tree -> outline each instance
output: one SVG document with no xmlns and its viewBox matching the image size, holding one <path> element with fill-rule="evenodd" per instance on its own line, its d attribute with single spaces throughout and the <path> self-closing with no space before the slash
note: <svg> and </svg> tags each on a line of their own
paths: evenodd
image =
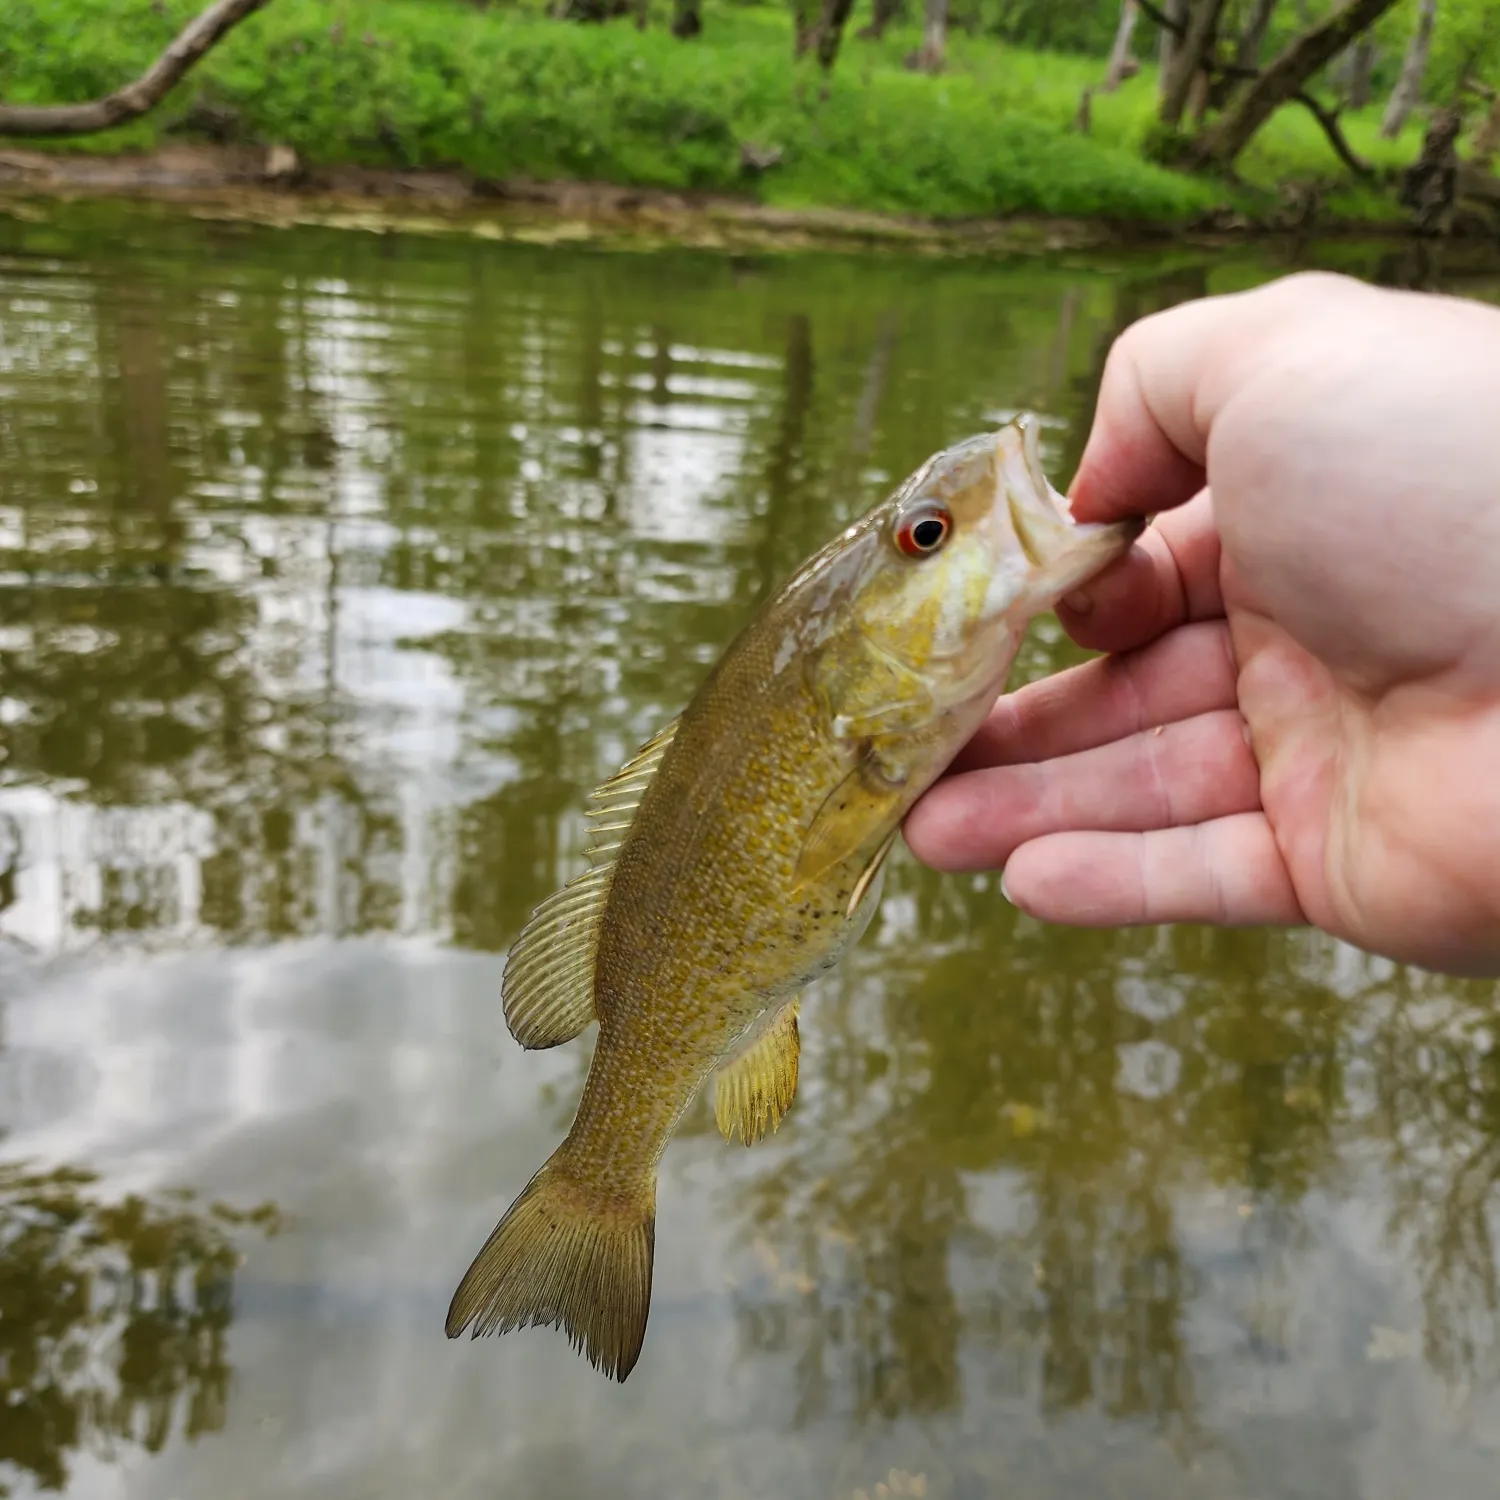
<svg viewBox="0 0 1500 1500">
<path fill-rule="evenodd" d="M 1475 134 L 1472 144 L 1471 157 L 1474 166 L 1489 171 L 1496 155 L 1500 150 L 1500 91 L 1491 94 L 1489 107 L 1485 117 Z"/>
<path fill-rule="evenodd" d="M 1276 0 L 1255 0 L 1240 39 L 1235 58 L 1237 66 L 1244 69 L 1253 69 L 1258 66 L 1262 47 L 1275 9 Z"/>
<path fill-rule="evenodd" d="M 931 74 L 941 72 L 945 66 L 948 11 L 948 0 L 925 0 L 923 43 L 919 51 L 909 62 L 916 67 Z"/>
<path fill-rule="evenodd" d="M 1373 34 L 1366 30 L 1348 50 L 1342 62 L 1341 77 L 1341 90 L 1344 103 L 1351 109 L 1362 109 L 1370 103 L 1373 70 L 1378 54 L 1378 48 Z"/>
<path fill-rule="evenodd" d="M 1159 22 L 1161 26 L 1158 51 L 1159 91 L 1165 88 L 1165 81 L 1185 29 L 1187 13 L 1187 0 L 1167 0 L 1165 11 Z"/>
<path fill-rule="evenodd" d="M 902 0 L 874 0 L 872 21 L 857 34 L 860 39 L 879 40 L 889 25 L 898 17 L 902 9 Z"/>
<path fill-rule="evenodd" d="M 1282 104 L 1297 98 L 1315 111 L 1327 131 L 1329 115 L 1303 91 L 1314 75 L 1395 4 L 1397 0 L 1347 0 L 1331 14 L 1296 36 L 1271 63 L 1244 86 L 1221 116 L 1202 133 L 1191 153 L 1200 164 L 1212 163 L 1228 169 L 1258 130 Z M 1346 144 L 1342 145 L 1346 161 L 1352 159 Z"/>
<path fill-rule="evenodd" d="M 1120 17 L 1104 80 L 1101 86 L 1101 91 L 1110 92 L 1116 89 L 1127 74 L 1127 68 L 1132 61 L 1131 42 L 1139 14 L 1138 0 L 1122 0 Z"/>
<path fill-rule="evenodd" d="M 852 0 L 799 0 L 793 0 L 795 28 L 794 55 L 799 58 L 813 51 L 824 71 L 831 70 L 837 57 L 845 25 L 854 4 Z"/>
<path fill-rule="evenodd" d="M 1204 73 L 1215 44 L 1218 23 L 1226 0 L 1189 0 L 1186 23 L 1180 44 L 1174 52 L 1163 78 L 1159 116 L 1163 123 L 1172 126 L 1179 124 L 1195 81 Z"/>
<path fill-rule="evenodd" d="M 1417 24 L 1407 50 L 1400 75 L 1391 95 L 1380 128 L 1381 137 L 1389 139 L 1397 137 L 1419 98 L 1426 71 L 1436 17 L 1437 0 L 1420 0 Z"/>
<path fill-rule="evenodd" d="M 0 135 L 27 136 L 75 135 L 103 131 L 138 117 L 153 108 L 204 55 L 242 20 L 266 4 L 268 0 L 217 0 L 179 32 L 170 45 L 141 77 L 99 100 L 81 104 L 42 106 L 0 106 Z"/>
</svg>

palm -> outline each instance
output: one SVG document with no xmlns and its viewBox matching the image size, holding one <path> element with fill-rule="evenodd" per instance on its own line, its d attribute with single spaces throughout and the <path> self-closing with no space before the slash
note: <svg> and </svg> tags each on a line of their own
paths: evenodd
<svg viewBox="0 0 1500 1500">
<path fill-rule="evenodd" d="M 1280 576 L 1223 564 L 1207 493 L 1159 522 L 1091 617 L 1063 616 L 1084 643 L 1117 652 L 1010 694 L 907 823 L 907 839 L 918 856 L 947 870 L 1004 866 L 1009 889 L 1024 888 L 1027 909 L 1073 921 L 1309 922 L 1367 948 L 1445 968 L 1488 918 L 1483 894 L 1466 900 L 1462 888 L 1483 821 L 1454 814 L 1453 786 L 1484 788 L 1495 779 L 1482 768 L 1500 763 L 1500 709 L 1489 742 L 1450 722 L 1449 701 L 1431 675 L 1383 681 L 1360 643 L 1341 653 L 1336 673 L 1270 617 L 1299 614 Z"/>
<path fill-rule="evenodd" d="M 1113 654 L 1005 697 L 948 776 L 911 813 L 906 836 L 917 856 L 947 870 L 1004 867 L 1007 893 L 1033 915 L 1085 925 L 1180 921 L 1236 923 L 1310 922 L 1375 952 L 1459 972 L 1500 972 L 1500 615 L 1500 508 L 1493 489 L 1500 312 L 1467 301 L 1375 290 L 1348 279 L 1307 273 L 1247 293 L 1189 303 L 1133 324 L 1112 349 L 1071 496 L 1075 517 L 1100 521 L 1160 511 L 1134 551 L 1059 615 L 1080 644 Z"/>
</svg>

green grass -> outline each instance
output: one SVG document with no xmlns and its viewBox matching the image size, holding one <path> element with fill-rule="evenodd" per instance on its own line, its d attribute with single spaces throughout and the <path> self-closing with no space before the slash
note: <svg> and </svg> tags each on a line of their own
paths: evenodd
<svg viewBox="0 0 1500 1500">
<path fill-rule="evenodd" d="M 832 80 L 790 62 L 790 22 L 783 9 L 709 5 L 705 35 L 690 44 L 672 40 L 660 15 L 644 34 L 627 21 L 591 28 L 547 20 L 533 9 L 478 10 L 457 0 L 277 0 L 227 39 L 148 119 L 105 135 L 56 143 L 74 150 L 111 151 L 149 146 L 183 125 L 195 104 L 233 111 L 239 139 L 289 144 L 312 163 L 461 168 L 486 178 L 570 179 L 742 194 L 773 205 L 843 207 L 961 217 L 1017 213 L 1162 222 L 1180 221 L 1237 198 L 1223 184 L 1166 170 L 1141 154 L 1154 114 L 1155 79 L 1149 68 L 1114 95 L 1095 97 L 1090 136 L 1069 131 L 1082 89 L 1103 71 L 1100 60 L 1025 52 L 987 39 L 954 36 L 949 71 L 938 79 L 910 73 L 900 63 L 918 40 L 909 30 L 872 45 L 849 36 Z M 5 0 L 6 24 L 0 32 L 0 96 L 13 103 L 89 100 L 137 74 L 200 3 L 191 0 Z M 1337 179 L 1345 175 L 1312 118 L 1292 108 L 1272 121 L 1241 162 L 1246 180 L 1264 190 L 1291 178 Z M 1346 126 L 1354 147 L 1376 162 L 1410 161 L 1417 147 L 1414 130 L 1395 143 L 1376 140 L 1377 111 Z M 742 174 L 739 148 L 746 143 L 782 149 L 782 164 L 754 180 Z M 1366 190 L 1342 194 L 1341 207 L 1357 215 L 1379 212 L 1385 199 Z"/>
</svg>

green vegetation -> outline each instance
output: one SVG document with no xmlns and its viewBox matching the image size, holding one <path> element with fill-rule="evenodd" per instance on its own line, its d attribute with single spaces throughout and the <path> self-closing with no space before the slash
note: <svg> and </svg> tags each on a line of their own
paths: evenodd
<svg viewBox="0 0 1500 1500">
<path fill-rule="evenodd" d="M 291 146 L 310 164 L 461 169 L 486 179 L 568 179 L 738 194 L 777 206 L 854 208 L 959 217 L 1020 213 L 1175 223 L 1225 205 L 1265 211 L 1288 179 L 1338 185 L 1329 206 L 1360 218 L 1395 216 L 1385 190 L 1353 183 L 1311 115 L 1293 104 L 1280 110 L 1237 161 L 1238 185 L 1166 169 L 1147 158 L 1158 133 L 1156 69 L 1148 63 L 1114 93 L 1094 95 L 1088 134 L 1072 128 L 1081 94 L 1101 80 L 1103 58 L 1028 50 L 979 31 L 949 33 L 946 71 L 935 77 L 902 64 L 922 40 L 916 26 L 897 23 L 877 42 L 853 35 L 864 19 L 856 12 L 831 75 L 808 60 L 793 66 L 790 9 L 711 3 L 701 36 L 685 43 L 671 37 L 664 0 L 643 32 L 628 17 L 602 25 L 562 25 L 535 9 L 477 8 L 460 0 L 276 0 L 242 25 L 141 122 L 99 135 L 51 143 L 58 149 L 114 152 L 197 135 Z M 92 100 L 136 76 L 201 4 L 199 0 L 6 0 L 6 25 L 0 33 L 0 97 L 13 104 Z M 1352 148 L 1376 165 L 1404 165 L 1416 155 L 1422 123 L 1414 118 L 1394 141 L 1377 138 L 1382 99 L 1341 117 Z M 744 148 L 781 154 L 771 169 L 752 173 L 741 162 Z M 1106 42 L 1113 5 L 1085 6 Z M 1143 22 L 1137 55 L 1155 56 L 1152 28 Z M 1098 41 L 1092 32 L 1057 36 L 1059 45 Z"/>
</svg>

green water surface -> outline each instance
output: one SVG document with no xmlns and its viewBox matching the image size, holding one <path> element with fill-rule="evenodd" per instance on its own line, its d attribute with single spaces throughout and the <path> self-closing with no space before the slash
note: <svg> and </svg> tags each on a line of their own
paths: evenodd
<svg viewBox="0 0 1500 1500">
<path fill-rule="evenodd" d="M 1066 931 L 1017 916 L 990 878 L 938 878 L 898 851 L 881 914 L 850 961 L 809 995 L 799 1101 L 778 1135 L 751 1151 L 722 1144 L 700 1104 L 667 1154 L 659 1193 L 654 1307 L 642 1362 L 623 1388 L 597 1376 L 554 1331 L 449 1343 L 441 1327 L 451 1290 L 493 1222 L 566 1128 L 592 1043 L 524 1055 L 498 1010 L 504 951 L 533 905 L 579 867 L 586 791 L 677 710 L 746 614 L 812 550 L 933 450 L 1024 407 L 1044 413 L 1052 474 L 1069 476 L 1112 335 L 1154 307 L 1267 278 L 1292 264 L 1281 252 L 987 262 L 626 252 L 223 224 L 140 210 L 73 207 L 0 220 L 0 1491 L 133 1500 L 645 1500 L 813 1500 L 925 1495 L 937 1500 L 1491 1500 L 1500 1482 L 1500 1077 L 1495 986 L 1432 979 L 1302 932 Z M 1017 667 L 1028 678 L 1077 658 L 1050 620 L 1039 623 Z M 1412 254 L 1371 252 L 1353 260 L 1370 277 L 1411 279 Z M 1499 277 L 1452 280 L 1454 291 L 1500 299 Z"/>
</svg>

